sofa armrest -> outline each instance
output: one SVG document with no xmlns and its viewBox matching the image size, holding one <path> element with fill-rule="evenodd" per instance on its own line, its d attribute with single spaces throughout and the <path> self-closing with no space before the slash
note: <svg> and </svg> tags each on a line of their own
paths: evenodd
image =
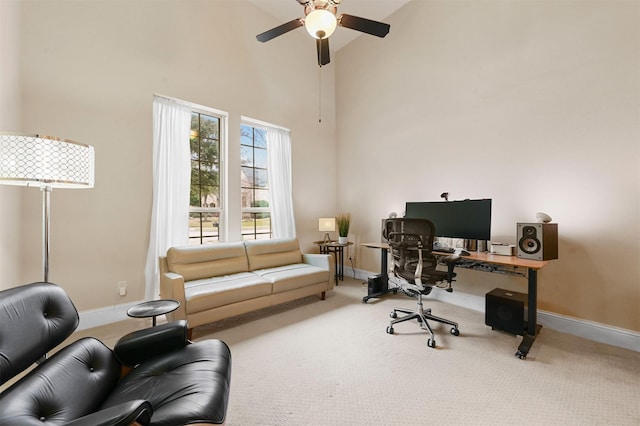
<svg viewBox="0 0 640 426">
<path fill-rule="evenodd" d="M 114 352 L 117 358 L 125 365 L 132 367 L 148 359 L 165 353 L 172 352 L 185 346 L 189 343 L 187 336 L 187 324 L 186 320 L 180 320 L 133 332 L 126 335 L 119 339 L 114 348 Z"/>
<path fill-rule="evenodd" d="M 329 290 L 334 287 L 335 265 L 333 254 L 303 254 L 302 257 L 304 263 L 318 267 L 329 271 L 328 279 L 330 286 Z"/>
<path fill-rule="evenodd" d="M 186 320 L 186 309 L 185 282 L 183 276 L 172 272 L 166 272 L 160 274 L 160 295 L 162 299 L 172 299 L 180 302 L 180 306 L 173 312 L 166 314 L 167 321 Z"/>
<path fill-rule="evenodd" d="M 325 254 L 303 254 L 302 257 L 304 263 L 322 268 L 323 269 L 329 270 L 332 265 L 331 255 Z"/>
<path fill-rule="evenodd" d="M 110 407 L 84 416 L 66 424 L 68 426 L 126 426 L 134 424 L 145 425 L 149 425 L 152 412 L 152 408 L 149 402 L 144 400 L 133 400 Z"/>
</svg>

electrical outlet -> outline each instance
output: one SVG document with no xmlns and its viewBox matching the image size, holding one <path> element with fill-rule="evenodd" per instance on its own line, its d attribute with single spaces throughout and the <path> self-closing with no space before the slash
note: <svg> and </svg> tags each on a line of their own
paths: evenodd
<svg viewBox="0 0 640 426">
<path fill-rule="evenodd" d="M 119 281 L 118 284 L 118 291 L 120 296 L 122 297 L 126 295 L 127 291 L 127 282 L 125 281 Z"/>
</svg>

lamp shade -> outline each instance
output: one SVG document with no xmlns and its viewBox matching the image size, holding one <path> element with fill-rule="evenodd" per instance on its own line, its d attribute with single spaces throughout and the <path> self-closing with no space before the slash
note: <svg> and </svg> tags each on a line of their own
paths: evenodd
<svg viewBox="0 0 640 426">
<path fill-rule="evenodd" d="M 331 217 L 333 218 L 319 218 L 319 231 L 324 232 L 331 232 L 335 231 L 335 227 L 336 223 L 335 218 Z"/>
<path fill-rule="evenodd" d="M 308 14 L 305 19 L 305 27 L 308 33 L 313 37 L 317 39 L 322 39 L 327 38 L 332 35 L 336 28 L 337 24 L 336 16 L 332 13 L 323 9 L 316 9 Z"/>
<path fill-rule="evenodd" d="M 23 135 L 0 133 L 0 184 L 46 187 L 55 188 L 92 188 L 94 184 L 94 166 L 95 160 L 94 147 L 67 140 L 52 137 L 36 135 Z"/>
</svg>

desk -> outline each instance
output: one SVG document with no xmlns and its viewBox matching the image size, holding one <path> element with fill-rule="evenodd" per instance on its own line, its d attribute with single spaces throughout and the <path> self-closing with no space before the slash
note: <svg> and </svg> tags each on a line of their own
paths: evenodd
<svg viewBox="0 0 640 426">
<path fill-rule="evenodd" d="M 326 242 L 322 241 L 315 241 L 314 244 L 318 245 L 320 250 L 320 254 L 325 254 L 334 253 L 335 269 L 335 279 L 337 285 L 339 280 L 344 280 L 344 248 L 354 244 L 349 242 L 342 244 L 335 241 Z"/>
<path fill-rule="evenodd" d="M 523 330 L 523 339 L 515 355 L 521 359 L 525 359 L 542 326 L 537 324 L 537 271 L 547 265 L 550 261 L 523 259 L 516 256 L 506 256 L 496 255 L 486 252 L 470 252 L 470 256 L 461 256 L 455 268 L 461 268 L 479 270 L 489 272 L 515 275 L 528 278 L 528 294 L 527 298 L 528 308 L 528 316 L 525 330 Z M 387 264 L 387 254 L 389 247 L 387 243 L 363 243 L 362 246 L 381 249 L 383 258 L 381 276 L 384 276 L 383 283 L 386 290 L 385 294 L 389 292 L 388 287 Z M 431 252 L 436 256 L 448 256 L 452 253 Z M 526 272 L 521 272 L 522 268 Z M 377 297 L 373 295 L 369 297 Z"/>
</svg>

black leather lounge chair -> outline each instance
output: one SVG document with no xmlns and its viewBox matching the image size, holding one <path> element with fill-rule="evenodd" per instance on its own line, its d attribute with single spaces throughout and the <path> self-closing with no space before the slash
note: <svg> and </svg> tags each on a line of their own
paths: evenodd
<svg viewBox="0 0 640 426">
<path fill-rule="evenodd" d="M 51 283 L 40 282 L 0 291 L 0 386 L 36 363 L 35 367 L 0 393 L 0 425 L 75 425 L 149 425 L 220 424 L 224 422 L 230 386 L 231 356 L 228 346 L 222 341 L 213 339 L 191 344 L 186 338 L 187 326 L 186 321 L 177 321 L 128 334 L 117 343 L 113 351 L 95 338 L 81 338 L 45 359 L 45 355 L 72 334 L 79 322 L 77 310 L 63 289 Z"/>
</svg>

